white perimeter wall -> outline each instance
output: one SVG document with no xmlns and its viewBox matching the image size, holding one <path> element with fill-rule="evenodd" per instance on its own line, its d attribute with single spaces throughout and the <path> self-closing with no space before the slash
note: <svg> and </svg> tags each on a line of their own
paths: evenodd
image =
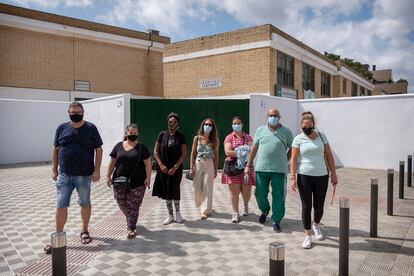
<svg viewBox="0 0 414 276">
<path fill-rule="evenodd" d="M 113 96 L 119 96 L 124 94 L 114 93 L 105 93 L 87 92 L 67 90 L 56 90 L 38 89 L 28 88 L 8 87 L 0 86 L 0 98 L 7 99 L 37 100 L 50 101 L 61 101 L 68 102 L 76 100 L 74 98 L 92 99 Z M 163 98 L 161 97 L 143 96 L 131 95 L 131 98 L 137 99 L 158 98 Z"/>
<path fill-rule="evenodd" d="M 84 119 L 91 122 L 96 125 L 103 141 L 103 157 L 102 164 L 106 166 L 109 161 L 109 154 L 116 143 L 120 141 L 124 134 L 126 125 L 130 122 L 130 97 L 128 93 L 123 95 L 120 95 L 96 99 L 84 101 L 82 102 L 85 111 Z"/>
<path fill-rule="evenodd" d="M 69 102 L 20 100 L 0 99 L 0 164 L 9 164 L 31 162 L 50 161 L 55 131 L 58 125 L 64 122 L 69 122 L 69 117 L 67 111 Z M 108 156 L 115 143 L 121 140 L 125 127 L 129 123 L 130 117 L 130 98 L 128 94 L 85 101 L 82 102 L 85 110 L 85 120 L 90 121 L 96 125 L 101 135 L 104 145 L 103 165 L 107 165 L 109 159 Z"/>
<path fill-rule="evenodd" d="M 259 95 L 250 94 L 250 99 L 249 116 L 250 134 L 254 136 L 256 129 L 260 126 L 267 124 L 267 113 L 269 109 L 274 108 L 278 109 L 280 113 L 281 117 L 281 123 L 285 126 L 292 130 L 293 133 L 295 133 L 300 129 L 297 125 L 297 117 L 298 109 L 297 100 L 295 100 L 271 96 Z"/>
<path fill-rule="evenodd" d="M 68 120 L 67 110 L 68 102 L 36 101 L 0 99 L 0 164 L 8 164 L 30 162 L 47 161 L 51 160 L 51 154 L 56 127 L 61 123 Z"/>
<path fill-rule="evenodd" d="M 347 98 L 304 100 L 296 101 L 296 114 L 291 110 L 295 110 L 291 100 L 269 96 L 251 96 L 250 107 L 250 132 L 253 133 L 258 126 L 265 124 L 267 118 L 261 118 L 269 108 L 274 107 L 280 110 L 282 117 L 281 122 L 287 126 L 296 134 L 300 132 L 299 124 L 300 114 L 304 111 L 311 111 L 315 114 L 317 128 L 326 134 L 334 153 L 336 162 L 339 166 L 377 169 L 398 168 L 399 159 L 406 161 L 408 154 L 414 154 L 414 95 L 406 95 L 358 97 Z"/>
</svg>

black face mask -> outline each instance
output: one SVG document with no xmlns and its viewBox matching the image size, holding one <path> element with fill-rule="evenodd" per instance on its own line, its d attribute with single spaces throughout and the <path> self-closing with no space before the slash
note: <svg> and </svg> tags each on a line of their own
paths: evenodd
<svg viewBox="0 0 414 276">
<path fill-rule="evenodd" d="M 307 135 L 313 134 L 312 133 L 312 132 L 314 129 L 314 127 L 310 127 L 312 128 L 302 128 L 302 131 Z"/>
<path fill-rule="evenodd" d="M 177 129 L 178 129 L 178 123 L 174 124 L 170 124 L 169 122 L 168 127 L 168 129 L 173 131 Z"/>
<path fill-rule="evenodd" d="M 70 114 L 70 120 L 75 123 L 77 123 L 83 120 L 83 114 Z"/>
<path fill-rule="evenodd" d="M 127 135 L 127 138 L 128 140 L 133 142 L 137 140 L 138 136 L 139 135 Z"/>
</svg>

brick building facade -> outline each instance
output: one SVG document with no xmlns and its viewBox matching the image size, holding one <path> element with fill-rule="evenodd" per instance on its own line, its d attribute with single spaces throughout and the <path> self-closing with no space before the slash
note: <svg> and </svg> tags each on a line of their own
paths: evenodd
<svg viewBox="0 0 414 276">
<path fill-rule="evenodd" d="M 44 89 L 62 91 L 80 90 L 97 93 L 129 93 L 142 96 L 163 96 L 163 57 L 164 45 L 171 41 L 168 37 L 160 36 L 155 33 L 150 34 L 67 17 L 13 6 L 0 3 L 0 87 L 16 87 L 34 89 Z M 80 89 L 75 86 L 75 82 L 84 84 Z"/>
<path fill-rule="evenodd" d="M 304 90 L 312 91 L 315 98 L 371 95 L 374 85 L 368 80 L 341 62 L 334 62 L 315 50 L 273 26 L 269 24 L 255 27 L 168 44 L 164 53 L 164 97 L 168 98 L 179 97 L 192 97 L 223 96 L 236 94 L 263 93 L 274 95 L 286 95 L 299 99 L 305 98 Z"/>
</svg>

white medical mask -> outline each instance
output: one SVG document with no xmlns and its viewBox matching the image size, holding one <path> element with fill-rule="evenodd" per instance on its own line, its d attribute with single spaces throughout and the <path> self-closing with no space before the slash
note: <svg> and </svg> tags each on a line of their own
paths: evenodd
<svg viewBox="0 0 414 276">
<path fill-rule="evenodd" d="M 212 126 L 206 125 L 203 126 L 204 133 L 209 134 L 212 130 Z"/>
<path fill-rule="evenodd" d="M 268 123 L 272 126 L 274 126 L 278 124 L 279 122 L 279 117 L 272 116 L 268 116 Z"/>
<path fill-rule="evenodd" d="M 242 126 L 244 125 L 240 124 L 233 124 L 232 127 L 234 131 L 238 133 L 242 131 Z"/>
</svg>

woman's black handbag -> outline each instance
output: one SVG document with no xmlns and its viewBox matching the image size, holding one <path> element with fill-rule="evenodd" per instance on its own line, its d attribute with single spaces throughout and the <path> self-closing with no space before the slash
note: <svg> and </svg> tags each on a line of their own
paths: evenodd
<svg viewBox="0 0 414 276">
<path fill-rule="evenodd" d="M 138 155 L 138 159 L 132 172 L 130 177 L 128 178 L 124 176 L 119 176 L 113 179 L 112 181 L 112 185 L 114 189 L 123 190 L 128 190 L 130 187 L 130 180 L 134 174 L 139 163 L 141 158 L 141 143 L 140 145 Z"/>
<path fill-rule="evenodd" d="M 225 160 L 223 168 L 223 172 L 227 175 L 230 176 L 234 176 L 242 174 L 244 171 L 244 169 L 240 169 L 236 167 L 236 164 L 237 160 L 235 159 L 231 159 L 233 160 Z"/>
<path fill-rule="evenodd" d="M 124 176 L 121 176 L 114 178 L 112 182 L 112 185 L 114 189 L 124 190 L 128 190 L 130 186 L 130 179 Z"/>
</svg>

